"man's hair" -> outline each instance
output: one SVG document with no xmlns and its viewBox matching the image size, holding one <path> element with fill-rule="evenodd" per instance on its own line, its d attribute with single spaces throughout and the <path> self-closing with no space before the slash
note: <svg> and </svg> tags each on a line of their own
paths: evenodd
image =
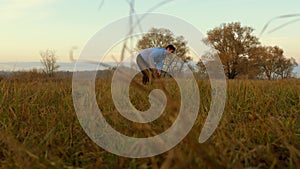
<svg viewBox="0 0 300 169">
<path fill-rule="evenodd" d="M 166 49 L 169 49 L 175 51 L 177 49 L 172 45 L 171 44 L 167 46 Z"/>
</svg>

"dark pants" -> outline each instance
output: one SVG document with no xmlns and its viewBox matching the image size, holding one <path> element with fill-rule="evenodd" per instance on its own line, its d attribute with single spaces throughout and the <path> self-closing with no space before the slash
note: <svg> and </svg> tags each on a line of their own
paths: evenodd
<svg viewBox="0 0 300 169">
<path fill-rule="evenodd" d="M 142 80 L 143 84 L 148 84 L 146 83 L 150 82 L 151 75 L 153 78 L 153 72 L 152 74 L 153 70 L 150 67 L 148 63 L 144 60 L 140 54 L 139 54 L 136 59 L 137 64 L 141 71 L 143 75 L 143 76 Z"/>
</svg>

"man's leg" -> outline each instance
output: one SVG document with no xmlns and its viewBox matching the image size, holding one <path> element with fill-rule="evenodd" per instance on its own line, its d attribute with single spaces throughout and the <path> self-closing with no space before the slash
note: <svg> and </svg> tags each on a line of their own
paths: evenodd
<svg viewBox="0 0 300 169">
<path fill-rule="evenodd" d="M 150 82 L 151 74 L 151 73 L 150 69 L 146 69 L 142 71 L 143 74 L 145 78 L 145 84 L 149 82 Z"/>
<path fill-rule="evenodd" d="M 143 84 L 147 84 L 149 81 L 149 80 L 151 73 L 149 70 L 149 65 L 145 62 L 140 54 L 137 57 L 136 61 L 143 75 L 143 76 L 142 80 Z"/>
</svg>

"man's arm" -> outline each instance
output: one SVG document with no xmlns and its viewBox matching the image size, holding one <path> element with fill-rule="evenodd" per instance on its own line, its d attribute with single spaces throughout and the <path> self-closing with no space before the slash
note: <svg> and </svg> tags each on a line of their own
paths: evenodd
<svg viewBox="0 0 300 169">
<path fill-rule="evenodd" d="M 161 73 L 158 69 L 154 68 L 153 69 L 149 69 L 151 70 L 153 74 L 155 74 L 156 77 L 160 77 Z"/>
<path fill-rule="evenodd" d="M 157 63 L 156 68 L 158 69 L 159 73 L 160 73 L 163 67 L 164 61 L 163 63 L 163 59 L 162 61 L 161 59 L 159 63 Z"/>
</svg>

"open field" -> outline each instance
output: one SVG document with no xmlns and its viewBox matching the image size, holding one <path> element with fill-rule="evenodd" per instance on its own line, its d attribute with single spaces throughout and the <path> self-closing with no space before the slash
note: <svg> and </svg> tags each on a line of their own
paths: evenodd
<svg viewBox="0 0 300 169">
<path fill-rule="evenodd" d="M 210 86 L 207 80 L 198 80 L 201 102 L 197 121 L 187 137 L 171 150 L 163 154 L 150 158 L 134 159 L 119 157 L 105 151 L 92 141 L 84 132 L 77 119 L 72 100 L 72 78 L 48 78 L 31 74 L 1 79 L 0 87 L 0 168 L 151 168 L 155 169 L 162 168 L 251 168 L 288 168 L 293 169 L 300 168 L 300 80 L 263 81 L 237 80 L 228 81 L 227 101 L 224 113 L 219 126 L 210 139 L 203 144 L 198 144 L 198 138 L 210 106 Z M 129 136 L 140 137 L 152 136 L 165 130 L 172 124 L 178 113 L 180 102 L 180 95 L 178 87 L 172 80 L 166 80 L 156 85 L 143 86 L 138 83 L 132 83 L 130 93 L 131 102 L 140 110 L 146 110 L 149 106 L 147 96 L 154 87 L 160 87 L 168 93 L 168 103 L 166 110 L 160 118 L 148 124 L 139 124 L 131 122 L 120 115 L 115 108 L 110 95 L 110 80 L 99 78 L 96 82 L 96 94 L 99 106 L 107 120 L 115 129 Z"/>
</svg>

